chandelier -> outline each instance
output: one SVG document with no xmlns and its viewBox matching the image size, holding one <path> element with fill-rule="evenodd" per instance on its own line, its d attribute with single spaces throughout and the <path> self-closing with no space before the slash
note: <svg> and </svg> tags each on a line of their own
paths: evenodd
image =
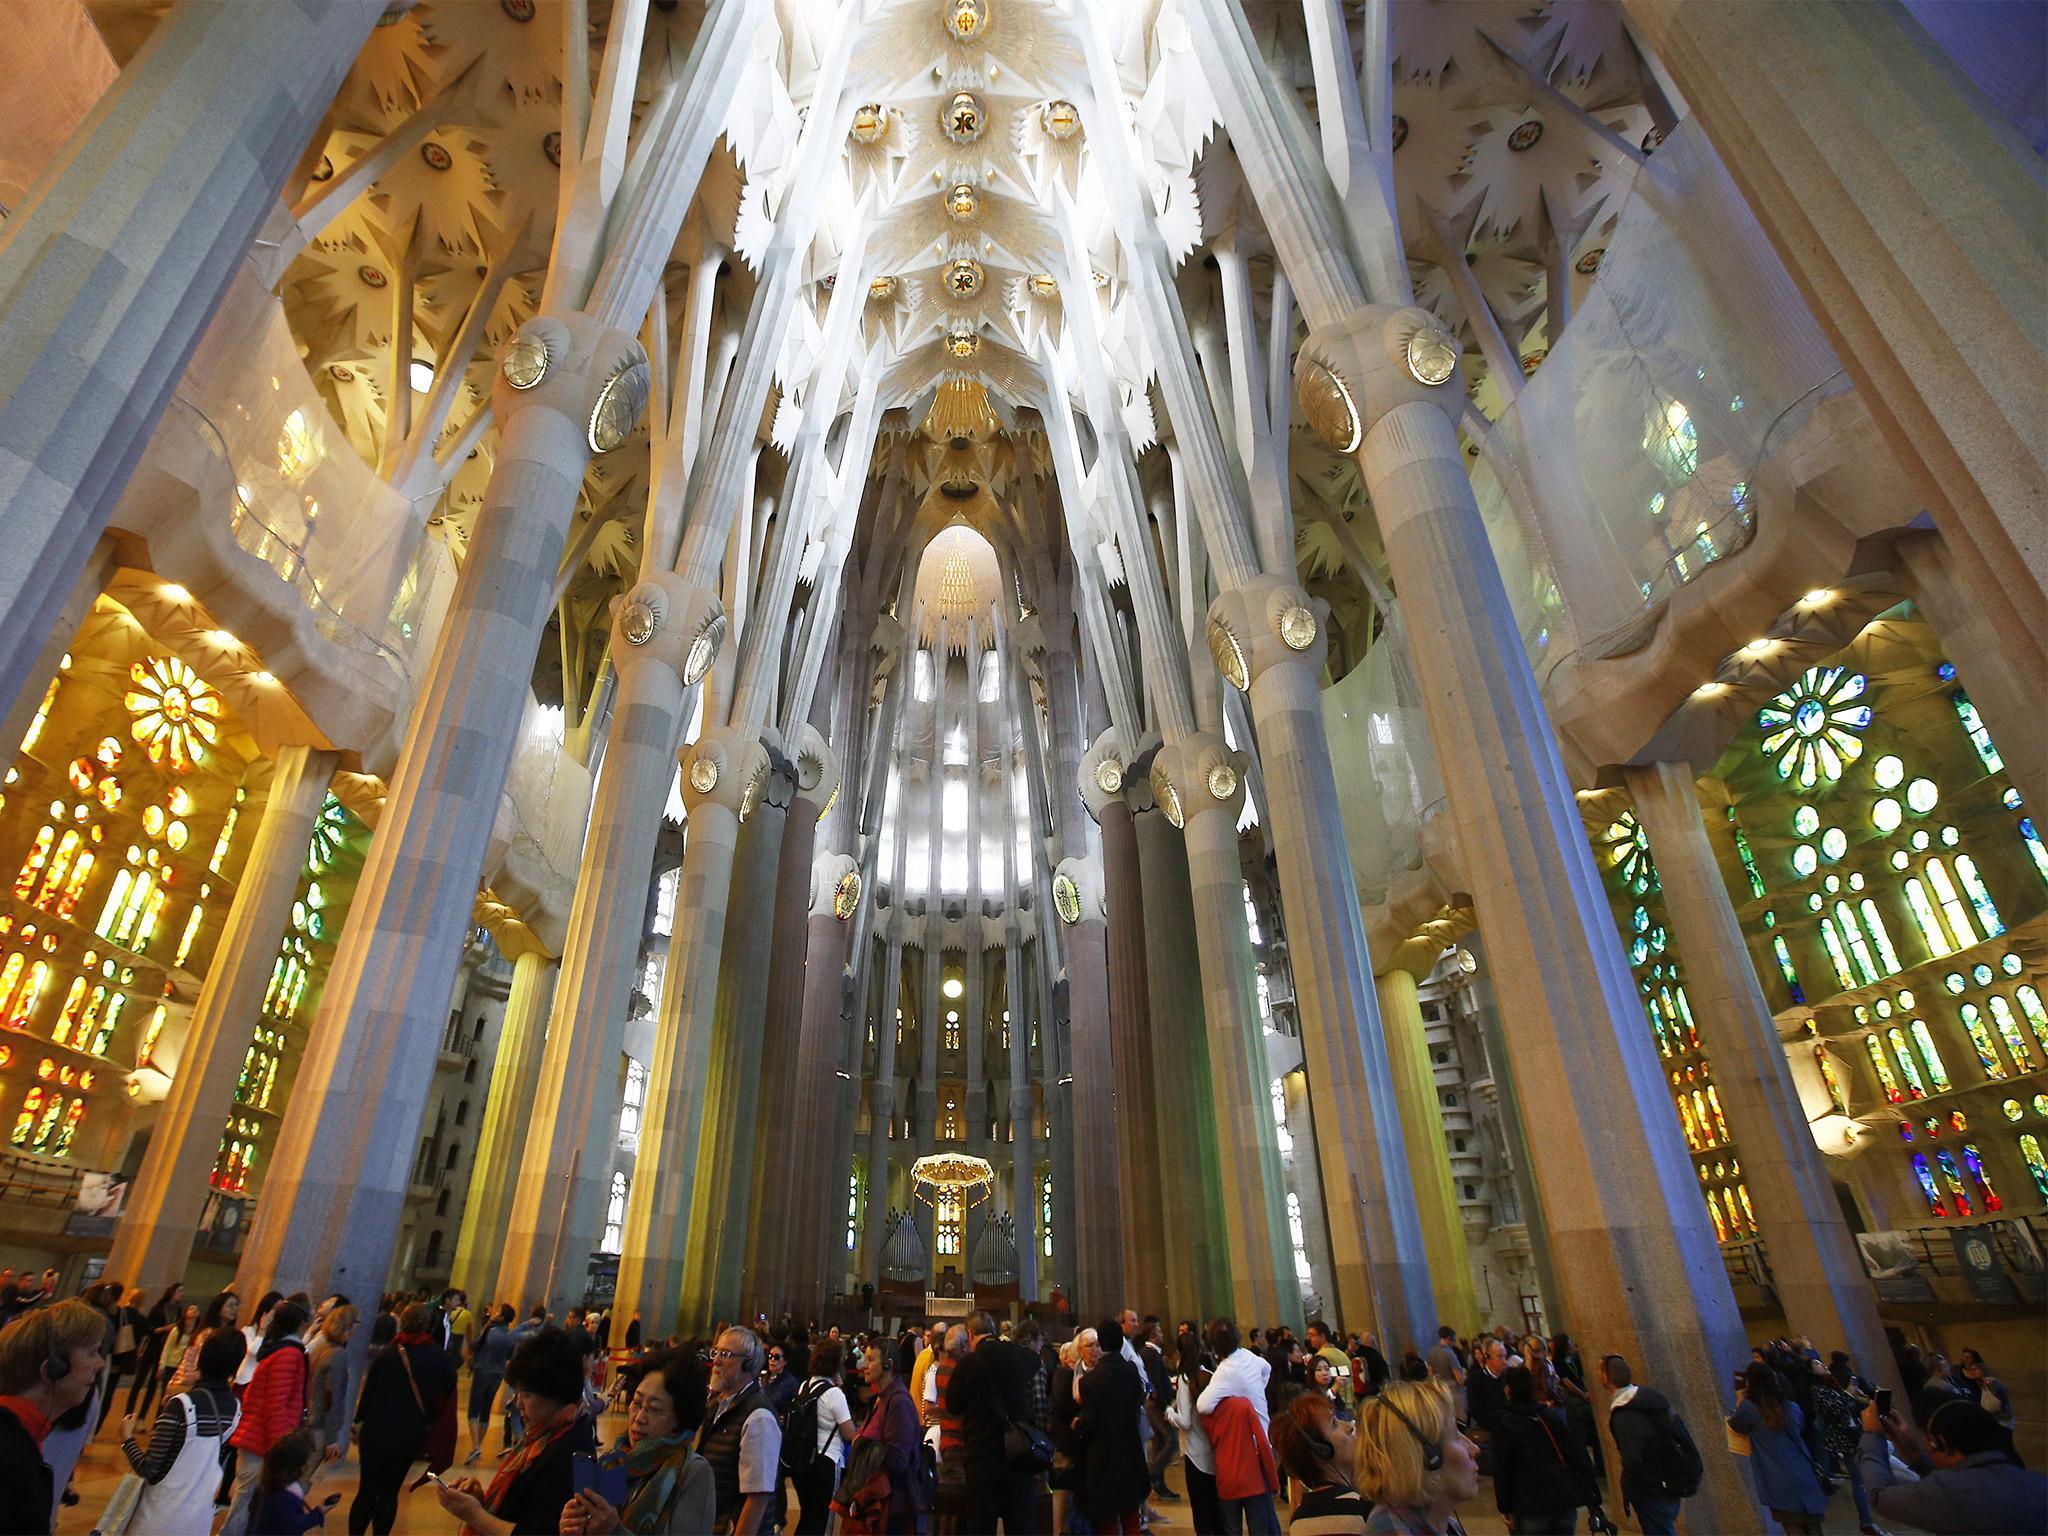
<svg viewBox="0 0 2048 1536">
<path fill-rule="evenodd" d="M 938 1153 L 921 1157 L 911 1166 L 910 1177 L 913 1193 L 934 1207 L 949 1197 L 963 1208 L 970 1208 L 993 1193 L 996 1175 L 987 1159 L 962 1153 Z"/>
</svg>

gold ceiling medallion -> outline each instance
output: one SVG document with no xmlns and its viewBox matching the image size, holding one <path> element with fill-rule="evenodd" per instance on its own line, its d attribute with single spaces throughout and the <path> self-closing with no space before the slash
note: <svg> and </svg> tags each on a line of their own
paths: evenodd
<svg viewBox="0 0 2048 1536">
<path fill-rule="evenodd" d="M 1059 290 L 1057 281 L 1050 273 L 1036 273 L 1027 279 L 1027 289 L 1032 296 L 1043 299 L 1050 299 L 1058 296 Z"/>
<path fill-rule="evenodd" d="M 862 889 L 861 877 L 856 870 L 845 870 L 835 884 L 833 899 L 834 917 L 843 922 L 851 918 L 857 909 Z"/>
<path fill-rule="evenodd" d="M 877 144 L 885 135 L 887 130 L 887 111 L 878 103 L 869 102 L 856 107 L 849 133 L 856 143 L 866 146 Z"/>
<path fill-rule="evenodd" d="M 1305 361 L 1299 372 L 1297 393 L 1305 417 L 1313 431 L 1327 446 L 1341 453 L 1355 452 L 1362 439 L 1362 426 L 1355 402 L 1343 380 L 1321 362 Z"/>
<path fill-rule="evenodd" d="M 1053 880 L 1053 898 L 1055 907 L 1062 921 L 1070 926 L 1079 922 L 1082 915 L 1081 895 L 1077 882 L 1066 871 L 1060 871 Z"/>
<path fill-rule="evenodd" d="M 1223 677 L 1240 692 L 1248 690 L 1250 681 L 1248 661 L 1237 638 L 1227 625 L 1212 616 L 1206 625 L 1206 636 L 1211 653 Z"/>
<path fill-rule="evenodd" d="M 1318 632 L 1317 620 L 1312 610 L 1299 604 L 1287 607 L 1281 615 L 1278 627 L 1283 642 L 1293 650 L 1307 651 L 1315 642 Z"/>
<path fill-rule="evenodd" d="M 948 292 L 957 298 L 971 298 L 980 292 L 984 281 L 984 271 L 980 263 L 970 258 L 959 258 L 950 263 L 946 271 L 945 281 Z"/>
<path fill-rule="evenodd" d="M 1124 765 L 1114 757 L 1104 757 L 1096 767 L 1095 778 L 1099 789 L 1106 795 L 1121 795 L 1124 784 Z"/>
<path fill-rule="evenodd" d="M 870 299 L 885 298 L 894 294 L 897 284 L 896 277 L 884 274 L 871 280 L 869 287 Z"/>
<path fill-rule="evenodd" d="M 1207 786 L 1213 798 L 1220 802 L 1226 802 L 1234 796 L 1238 787 L 1238 775 L 1231 765 L 1218 762 L 1210 768 L 1207 775 Z"/>
<path fill-rule="evenodd" d="M 971 220 L 979 211 L 979 199 L 977 191 L 971 184 L 962 182 L 953 186 L 948 194 L 946 205 L 949 216 L 956 221 Z"/>
<path fill-rule="evenodd" d="M 1416 381 L 1428 387 L 1439 386 L 1449 381 L 1456 369 L 1458 358 L 1457 345 L 1446 332 L 1432 325 L 1425 325 L 1411 335 L 1406 345 L 1405 360 L 1409 371 Z"/>
<path fill-rule="evenodd" d="M 973 332 L 955 332 L 947 336 L 945 345 L 948 352 L 953 358 L 963 360 L 971 358 L 977 354 L 980 344 L 980 336 Z"/>
<path fill-rule="evenodd" d="M 986 126 L 985 112 L 981 102 L 973 93 L 964 90 L 954 94 L 941 114 L 941 126 L 947 138 L 956 145 L 967 145 L 981 138 Z"/>
<path fill-rule="evenodd" d="M 962 42 L 974 41 L 985 31 L 988 21 L 988 8 L 986 0 L 948 0 L 945 26 L 955 40 Z"/>
<path fill-rule="evenodd" d="M 1072 138 L 1081 126 L 1080 114 L 1074 104 L 1064 99 L 1056 99 L 1046 103 L 1042 110 L 1042 122 L 1045 133 L 1054 140 L 1063 142 Z"/>
</svg>

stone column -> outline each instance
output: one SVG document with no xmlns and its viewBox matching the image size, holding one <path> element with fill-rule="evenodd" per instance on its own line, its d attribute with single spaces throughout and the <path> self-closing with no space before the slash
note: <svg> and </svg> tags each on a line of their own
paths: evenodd
<svg viewBox="0 0 2048 1536">
<path fill-rule="evenodd" d="M 770 935 L 774 922 L 781 847 L 789 822 L 794 789 L 793 766 L 778 754 L 770 754 L 771 766 L 761 781 L 739 840 L 722 956 L 717 1014 L 703 1127 L 697 1155 L 698 1220 L 692 1225 L 684 1286 L 684 1314 L 708 1321 L 738 1314 L 752 1203 L 756 1125 L 760 1106 Z"/>
<path fill-rule="evenodd" d="M 831 1294 L 828 1274 L 834 1241 L 843 1230 L 844 1172 L 839 1163 L 837 1125 L 842 1094 L 842 1003 L 851 924 L 837 917 L 833 902 L 837 860 L 829 855 L 814 862 L 809 916 L 806 924 L 799 1030 L 794 1056 L 793 1142 L 787 1152 L 787 1186 L 790 1192 L 788 1286 L 791 1308 L 800 1316 L 817 1315 Z"/>
<path fill-rule="evenodd" d="M 413 719 L 306 1047 L 240 1274 L 258 1287 L 374 1295 L 384 1288 L 435 1063 L 449 991 L 529 691 L 527 667 L 536 651 L 568 524 L 591 452 L 586 432 L 603 386 L 615 379 L 629 398 L 645 364 L 637 342 L 579 315 L 540 315 L 520 328 L 506 358 L 545 358 L 542 378 L 526 389 L 513 389 L 500 374 L 494 399 L 502 436 L 496 466 Z"/>
<path fill-rule="evenodd" d="M 233 1111 L 235 1086 L 257 1024 L 299 883 L 305 870 L 314 823 L 332 778 L 338 753 L 290 745 L 277 754 L 255 837 L 234 894 L 172 1078 L 108 1257 L 127 1283 L 155 1291 L 184 1278 L 225 1124 Z M 270 1197 L 267 1181 L 258 1207 Z"/>
<path fill-rule="evenodd" d="M 1464 1334 L 1484 1324 L 1472 1277 L 1469 1252 L 1446 1149 L 1433 1067 L 1430 1061 L 1415 974 L 1398 966 L 1376 976 L 1379 1010 L 1387 1047 L 1407 1165 L 1428 1256 L 1435 1306 L 1428 1325 L 1414 1340 L 1423 1349 L 1435 1338 L 1435 1327 L 1448 1323 Z M 1386 1339 L 1382 1344 L 1395 1349 L 1409 1341 Z"/>
<path fill-rule="evenodd" d="M 1893 544 L 1893 560 L 1917 606 L 1939 636 L 1970 699 L 1990 731 L 2009 775 L 2029 807 L 2048 807 L 2048 715 L 2040 707 L 2039 673 L 2011 665 L 1981 591 L 1965 580 L 1963 567 L 1941 535 L 1928 531 L 1905 535 Z"/>
<path fill-rule="evenodd" d="M 1286 1073 L 1282 1079 L 1286 1122 L 1294 1149 L 1288 1172 L 1300 1205 L 1305 1250 L 1312 1276 L 1321 1287 L 1325 1304 L 1333 1300 L 1329 1291 L 1329 1278 L 1334 1272 L 1334 1256 L 1330 1246 L 1320 1170 L 1314 1151 L 1316 1130 L 1305 1070 L 1297 1069 Z"/>
<path fill-rule="evenodd" d="M 680 1313 L 685 1237 L 692 1229 L 696 1160 L 705 1110 L 720 957 L 739 830 L 739 804 L 747 779 L 761 752 L 759 744 L 723 730 L 708 733 L 687 753 L 682 776 L 687 817 L 685 852 L 661 997 L 640 1150 L 628 1198 L 627 1220 L 615 1294 L 617 1309 L 639 1310 L 650 1333 L 665 1334 Z"/>
<path fill-rule="evenodd" d="M 1223 1211 L 1223 1191 L 1194 912 L 1185 843 L 1153 801 L 1149 782 L 1134 773 L 1124 786 L 1133 817 L 1142 876 L 1148 994 L 1155 1080 L 1164 1111 L 1158 1120 L 1163 1188 L 1172 1209 L 1186 1218 L 1175 1222 L 1166 1255 L 1167 1282 L 1175 1316 L 1209 1318 L 1232 1310 L 1233 1304 Z"/>
<path fill-rule="evenodd" d="M 1200 966 L 1224 1213 L 1235 1317 L 1268 1318 L 1300 1329 L 1304 1322 L 1301 1292 L 1294 1269 L 1284 1202 L 1285 1181 L 1271 1105 L 1271 1074 L 1254 993 L 1254 976 L 1235 826 L 1242 807 L 1242 762 L 1218 738 L 1191 732 L 1158 753 L 1150 774 L 1152 791 L 1171 821 L 1177 808 L 1186 845 Z"/>
<path fill-rule="evenodd" d="M 1515 977 L 1516 1028 L 1506 1035 L 1517 1082 L 1546 1086 L 1523 1100 L 1569 1330 L 1624 1355 L 1672 1400 L 1690 1425 L 1710 1427 L 1727 1409 L 1727 1375 L 1748 1349 L 1686 1149 L 1662 1104 L 1667 1092 L 1572 793 L 1466 474 L 1454 421 L 1464 399 L 1454 340 L 1422 309 L 1369 305 L 1311 333 L 1296 365 L 1307 416 L 1327 442 L 1358 454 L 1402 602 L 1463 866 L 1470 874 L 1480 927 L 1501 974 Z M 1702 1530 L 1760 1530 L 1755 1497 L 1734 1458 L 1708 1456 L 1706 1479 L 1686 1513 Z M 1563 1085 L 1592 1086 L 1626 1113 L 1589 1114 Z"/>
<path fill-rule="evenodd" d="M 1623 770 L 1630 796 L 1650 843 L 1672 935 L 1683 958 L 1686 992 L 1741 1159 L 1778 1295 L 1791 1331 L 1846 1347 L 1864 1373 L 1891 1383 L 1895 1373 L 1873 1292 L 1798 1097 L 1785 1053 L 1707 834 L 1691 768 L 1683 763 L 1655 763 Z"/>
<path fill-rule="evenodd" d="M 798 1220 L 794 1157 L 803 1133 L 800 1118 L 807 1112 L 802 1089 L 808 1067 L 799 1057 L 806 994 L 802 979 L 812 936 L 810 914 L 818 821 L 838 785 L 837 760 L 808 726 L 796 763 L 795 793 L 780 847 L 772 931 L 766 944 L 768 982 L 758 1076 L 770 1089 L 753 1121 L 739 1123 L 741 1144 L 753 1128 L 751 1159 L 741 1159 L 739 1173 L 753 1176 L 744 1229 L 751 1234 L 751 1253 L 742 1278 L 749 1309 L 776 1316 L 791 1303 Z"/>
<path fill-rule="evenodd" d="M 558 964 L 542 950 L 529 947 L 518 954 L 495 1053 L 452 1272 L 455 1283 L 466 1285 L 481 1303 L 514 1298 L 493 1293 L 490 1288 L 501 1267 L 508 1213 L 518 1174 L 518 1151 L 531 1136 L 533 1109 L 549 1027 L 549 1013 L 559 974 Z"/>
<path fill-rule="evenodd" d="M 1074 1256 L 1073 1316 L 1109 1316 L 1125 1303 L 1122 1248 L 1126 1240 L 1111 1193 L 1119 1176 L 1119 1153 L 1114 1115 L 1114 1061 L 1109 1001 L 1110 982 L 1101 867 L 1095 860 L 1071 858 L 1063 860 L 1055 877 L 1055 901 L 1063 889 L 1073 893 L 1075 918 L 1059 913 L 1067 934 L 1067 991 L 1071 1020 L 1071 1082 L 1067 1110 L 1071 1117 L 1073 1216 L 1068 1225 Z M 1056 1029 L 1050 1005 L 1041 1012 L 1041 1028 Z"/>
<path fill-rule="evenodd" d="M 1137 840 L 1130 807 L 1120 798 L 1104 797 L 1100 810 L 1107 917 L 1107 950 L 1113 1071 L 1115 1086 L 1114 1125 L 1118 1151 L 1118 1192 L 1123 1232 L 1124 1295 L 1128 1304 L 1146 1313 L 1170 1304 L 1167 1277 L 1169 1242 L 1160 1150 L 1161 1111 L 1152 1055 L 1153 1024 L 1146 991 L 1146 928 Z"/>
<path fill-rule="evenodd" d="M 876 1066 L 869 1097 L 870 1119 L 867 1162 L 868 1192 L 862 1226 L 860 1273 L 865 1281 L 880 1284 L 882 1251 L 889 1238 L 887 1219 L 891 1130 L 896 1101 L 896 1014 L 900 1006 L 904 923 L 900 910 L 893 910 L 888 920 L 879 1016 L 876 1023 L 877 1045 Z M 901 902 L 900 856 L 899 878 L 892 898 Z M 856 1006 L 865 1009 L 864 997 Z"/>
<path fill-rule="evenodd" d="M 2048 334 L 2041 325 L 2039 297 L 2048 283 L 2038 158 L 1992 113 L 1905 7 L 1873 10 L 1839 0 L 1780 7 L 1628 0 L 1628 14 L 1672 75 L 1799 288 L 1953 552 L 1962 586 L 1980 607 L 2007 670 L 2017 678 L 2048 676 L 2048 456 L 2037 428 L 2044 411 Z"/>
<path fill-rule="evenodd" d="M 0 237 L 0 490 L 6 530 L 0 554 L 0 712 L 42 683 L 37 658 L 232 278 L 382 9 L 382 0 L 255 0 L 237 5 L 186 4 L 164 19 L 14 210 Z"/>
<path fill-rule="evenodd" d="M 1009 1018 L 1008 1035 L 1012 1172 L 1011 1193 L 1020 1300 L 1029 1303 L 1039 1298 L 1040 1216 L 1036 1182 L 1037 1144 L 1029 1061 L 1030 1028 L 1026 1011 L 1021 938 L 1013 888 L 1005 929 L 1004 963 L 1006 1000 Z"/>
<path fill-rule="evenodd" d="M 1302 1042 L 1318 1130 L 1316 1144 L 1336 1269 L 1332 1285 L 1339 1326 L 1356 1327 L 1369 1313 L 1389 1349 L 1435 1337 L 1431 1260 L 1409 1182 L 1391 1174 L 1403 1158 L 1393 1080 L 1347 846 L 1329 830 L 1342 824 L 1319 691 L 1328 637 L 1305 593 L 1291 582 L 1263 576 L 1249 579 L 1219 597 L 1210 609 L 1209 642 L 1223 675 L 1247 691 L 1256 726 L 1302 1026 Z"/>
<path fill-rule="evenodd" d="M 721 614 L 714 597 L 667 574 L 635 584 L 617 610 L 610 649 L 615 680 L 611 725 L 599 770 L 535 1092 L 517 1138 L 506 1147 L 513 1191 L 505 1207 L 497 1293 L 521 1306 L 545 1299 L 551 1309 L 581 1294 L 585 1263 L 602 1230 L 612 1149 L 617 1135 L 619 1063 L 647 910 L 656 828 L 676 771 L 676 746 L 686 706 L 685 675 L 696 640 Z"/>
</svg>

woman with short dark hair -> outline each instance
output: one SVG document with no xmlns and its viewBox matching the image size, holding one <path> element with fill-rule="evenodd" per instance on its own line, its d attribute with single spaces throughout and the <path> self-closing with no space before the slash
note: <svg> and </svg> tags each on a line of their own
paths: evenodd
<svg viewBox="0 0 2048 1536">
<path fill-rule="evenodd" d="M 501 1464 L 488 1488 L 474 1478 L 459 1479 L 436 1488 L 441 1506 L 479 1536 L 541 1536 L 558 1531 L 564 1508 L 574 1496 L 573 1457 L 596 1452 L 595 1428 L 582 1410 L 586 1360 L 582 1343 L 561 1328 L 546 1327 L 520 1344 L 506 1364 L 505 1384 L 515 1396 L 525 1433 Z"/>
<path fill-rule="evenodd" d="M 362 1466 L 358 1492 L 349 1509 L 350 1536 L 370 1531 L 385 1536 L 395 1525 L 400 1490 L 408 1468 L 425 1453 L 430 1435 L 456 1388 L 456 1370 L 428 1332 L 428 1308 L 416 1302 L 405 1307 L 390 1345 L 369 1364 L 355 1413 L 355 1434 Z"/>
</svg>

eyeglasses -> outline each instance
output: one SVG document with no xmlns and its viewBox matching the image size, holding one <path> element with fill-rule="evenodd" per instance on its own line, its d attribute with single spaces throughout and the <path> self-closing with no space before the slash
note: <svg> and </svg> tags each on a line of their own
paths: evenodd
<svg viewBox="0 0 2048 1536">
<path fill-rule="evenodd" d="M 735 1360 L 743 1358 L 744 1351 L 734 1350 L 718 1347 L 710 1351 L 711 1358 L 715 1360 Z"/>
<path fill-rule="evenodd" d="M 784 1355 L 778 1352 L 771 1352 L 767 1357 L 768 1361 L 773 1362 L 781 1362 L 785 1359 Z"/>
</svg>

